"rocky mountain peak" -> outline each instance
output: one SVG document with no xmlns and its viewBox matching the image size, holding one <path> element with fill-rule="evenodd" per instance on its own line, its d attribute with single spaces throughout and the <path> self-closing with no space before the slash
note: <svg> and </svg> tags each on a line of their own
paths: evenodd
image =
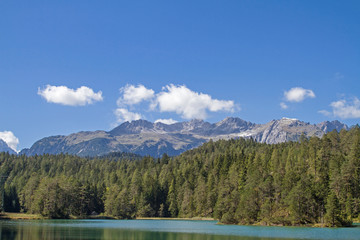
<svg viewBox="0 0 360 240">
<path fill-rule="evenodd" d="M 154 124 L 148 121 L 144 120 L 136 120 L 129 122 L 125 122 L 120 125 L 109 132 L 113 135 L 116 136 L 124 134 L 137 134 L 143 131 L 148 131 L 153 129 L 154 128 Z"/>
<path fill-rule="evenodd" d="M 245 121 L 239 118 L 232 117 L 228 117 L 223 120 L 215 124 L 217 125 L 215 126 L 226 125 L 224 124 L 229 125 L 238 125 L 240 122 L 240 124 L 244 122 L 245 122 Z"/>
<path fill-rule="evenodd" d="M 300 121 L 298 119 L 294 118 L 283 117 L 279 120 L 284 121 Z"/>
<path fill-rule="evenodd" d="M 234 117 L 229 117 L 221 121 L 213 124 L 202 120 L 194 119 L 190 121 L 173 123 L 175 124 L 154 123 L 144 120 L 139 120 L 123 123 L 109 132 L 104 131 L 86 132 L 75 133 L 67 136 L 54 136 L 42 139 L 38 141 L 29 149 L 21 152 L 28 155 L 48 153 L 50 154 L 65 153 L 76 154 L 82 156 L 96 156 L 113 152 L 130 152 L 142 155 L 149 155 L 160 157 L 164 153 L 171 155 L 177 155 L 189 149 L 199 146 L 205 142 L 210 140 L 227 139 L 243 137 L 246 138 L 252 138 L 259 142 L 271 144 L 289 141 L 298 141 L 303 133 L 307 137 L 315 136 L 320 137 L 325 133 L 334 129 L 339 131 L 347 126 L 339 121 L 325 122 L 315 125 L 292 118 L 284 118 L 271 121 L 265 124 L 256 124 Z"/>
<path fill-rule="evenodd" d="M 187 122 L 183 122 L 182 124 L 182 128 L 181 132 L 190 132 L 197 133 L 201 132 L 205 129 L 209 128 L 211 125 L 211 124 L 200 119 L 193 119 Z"/>
<path fill-rule="evenodd" d="M 301 121 L 297 119 L 291 118 L 283 118 L 278 120 L 273 120 L 268 123 L 258 127 L 253 135 L 254 138 L 259 142 L 272 144 L 281 142 L 292 141 L 298 141 L 303 133 L 307 137 L 316 136 L 320 137 L 325 133 L 315 125 Z"/>
<path fill-rule="evenodd" d="M 13 149 L 8 146 L 6 142 L 1 139 L 0 140 L 0 152 L 9 152 L 11 154 L 16 154 L 16 153 Z"/>
<path fill-rule="evenodd" d="M 256 124 L 249 122 L 246 121 L 242 119 L 238 118 L 230 117 L 228 117 L 223 120 L 215 124 L 215 126 L 213 130 L 212 129 L 212 134 L 222 134 L 237 133 L 249 130 L 255 127 L 257 125 Z"/>
<path fill-rule="evenodd" d="M 276 120 L 284 124 L 292 124 L 296 122 L 302 122 L 300 121 L 299 120 L 295 118 L 290 118 L 284 117 L 279 120 Z"/>
<path fill-rule="evenodd" d="M 325 133 L 330 132 L 334 130 L 337 130 L 338 132 L 342 129 L 344 129 L 348 130 L 349 128 L 346 124 L 339 122 L 341 121 L 335 120 L 333 121 L 324 121 L 316 125 L 321 129 L 321 130 L 325 132 Z"/>
</svg>

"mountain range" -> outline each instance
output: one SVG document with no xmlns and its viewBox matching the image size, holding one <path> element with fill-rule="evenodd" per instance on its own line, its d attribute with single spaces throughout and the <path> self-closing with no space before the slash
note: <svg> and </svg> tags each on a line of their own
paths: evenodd
<svg viewBox="0 0 360 240">
<path fill-rule="evenodd" d="M 217 123 L 211 123 L 201 120 L 194 120 L 170 124 L 166 124 L 159 122 L 154 123 L 144 120 L 138 120 L 130 122 L 126 122 L 109 131 L 86 131 L 71 134 L 67 136 L 52 136 L 44 138 L 34 143 L 30 149 L 23 149 L 20 154 L 32 155 L 45 153 L 52 154 L 67 153 L 82 156 L 99 156 L 114 152 L 128 152 L 143 155 L 150 155 L 156 157 L 160 157 L 165 153 L 171 156 L 177 155 L 187 150 L 197 147 L 210 140 L 229 139 L 242 137 L 247 138 L 253 138 L 258 142 L 272 144 L 289 141 L 298 141 L 302 133 L 307 137 L 316 136 L 320 137 L 324 134 L 333 130 L 349 129 L 347 125 L 336 120 L 331 122 L 327 121 L 316 124 L 307 123 L 296 119 L 284 118 L 277 120 L 273 120 L 265 124 L 257 124 L 246 121 L 239 118 L 229 117 Z"/>
</svg>

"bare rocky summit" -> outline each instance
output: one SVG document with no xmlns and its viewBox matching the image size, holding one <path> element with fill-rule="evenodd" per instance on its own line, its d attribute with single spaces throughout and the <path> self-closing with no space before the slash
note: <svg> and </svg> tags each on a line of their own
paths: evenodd
<svg viewBox="0 0 360 240">
<path fill-rule="evenodd" d="M 1 139 L 0 140 L 0 152 L 7 152 L 11 154 L 16 154 L 16 153 L 13 149 L 8 146 L 6 142 Z"/>
<path fill-rule="evenodd" d="M 301 121 L 297 119 L 284 118 L 277 120 L 273 120 L 265 124 L 257 124 L 245 121 L 239 118 L 229 117 L 219 122 L 211 124 L 202 120 L 194 120 L 176 123 L 168 125 L 160 122 L 154 123 L 144 120 L 138 120 L 124 123 L 110 131 L 81 132 L 72 134 L 67 136 L 53 136 L 42 139 L 38 141 L 29 149 L 25 149 L 20 153 L 30 155 L 49 153 L 52 154 L 67 153 L 82 156 L 99 156 L 114 152 L 129 152 L 144 155 L 149 155 L 157 157 L 161 156 L 165 153 L 169 155 L 177 155 L 185 151 L 199 146 L 210 139 L 215 140 L 237 138 L 241 137 L 246 138 L 252 138 L 259 142 L 264 143 L 272 144 L 290 141 L 298 141 L 302 134 L 307 137 L 315 136 L 319 137 L 328 132 L 334 130 L 348 129 L 348 126 L 338 121 L 324 122 L 315 125 Z"/>
</svg>

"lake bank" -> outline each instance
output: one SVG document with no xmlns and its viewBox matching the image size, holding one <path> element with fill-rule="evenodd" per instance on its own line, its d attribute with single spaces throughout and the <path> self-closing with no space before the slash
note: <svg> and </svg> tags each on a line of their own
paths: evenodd
<svg viewBox="0 0 360 240">
<path fill-rule="evenodd" d="M 214 221 L 217 219 L 212 218 L 200 217 L 184 218 L 174 218 L 158 217 L 137 217 L 136 220 L 180 220 L 197 221 Z"/>
<path fill-rule="evenodd" d="M 4 213 L 0 213 L 0 219 L 13 220 L 38 220 L 43 219 L 45 218 L 38 214 L 16 213 L 14 213 L 6 212 Z"/>
<path fill-rule="evenodd" d="M 38 214 L 16 213 L 5 212 L 0 214 L 0 220 L 51 220 L 53 219 L 46 218 Z M 300 227 L 323 228 L 332 228 L 334 227 L 329 227 L 324 224 L 320 223 L 303 225 L 294 225 L 272 224 L 256 223 L 248 225 L 232 224 L 220 223 L 222 222 L 218 221 L 217 225 L 222 225 L 245 226 L 260 226 L 283 227 Z M 178 218 L 154 217 L 138 217 L 132 220 L 172 220 L 195 221 L 216 221 L 216 219 L 207 217 Z M 123 220 L 111 216 L 101 215 L 91 215 L 82 217 L 76 217 L 70 216 L 69 220 L 82 220 L 80 219 L 89 220 Z M 360 224 L 360 220 L 354 218 L 353 225 L 347 227 L 353 227 Z"/>
<path fill-rule="evenodd" d="M 45 219 L 47 220 L 12 220 L 0 221 L 0 239 L 23 239 L 25 235 L 27 239 L 72 239 L 76 240 L 87 239 L 100 240 L 107 239 L 126 240 L 130 239 L 145 240 L 151 239 L 168 240 L 224 240 L 269 240 L 273 239 L 292 240 L 340 240 L 344 239 L 355 240 L 359 240 L 360 231 L 360 227 L 350 228 L 322 228 L 300 227 L 285 227 L 230 225 L 220 225 L 215 221 L 201 221 L 181 220 L 177 219 L 173 220 L 157 220 L 153 219 L 129 220 L 75 219 L 59 220 Z"/>
<path fill-rule="evenodd" d="M 44 217 L 39 214 L 18 213 L 17 213 L 5 212 L 4 213 L 0 213 L 0 219 L 15 220 L 32 220 L 49 219 Z M 176 218 L 156 217 L 139 217 L 134 219 L 139 220 L 174 220 L 205 221 L 213 221 L 217 219 L 211 218 L 202 217 L 184 218 Z M 117 218 L 111 216 L 99 215 L 90 215 L 88 216 L 84 216 L 83 218 L 79 217 L 71 217 L 68 219 L 109 219 L 116 220 Z"/>
</svg>

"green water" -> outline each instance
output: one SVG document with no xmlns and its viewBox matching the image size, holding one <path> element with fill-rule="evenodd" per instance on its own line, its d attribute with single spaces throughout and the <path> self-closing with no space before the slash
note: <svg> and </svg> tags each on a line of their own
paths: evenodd
<svg viewBox="0 0 360 240">
<path fill-rule="evenodd" d="M 333 228 L 335 229 L 323 228 L 287 227 L 238 226 L 222 225 L 217 225 L 215 221 L 194 221 L 172 220 L 42 220 L 14 221 L 2 220 L 0 223 L 0 239 L 68 239 L 105 239 L 148 240 L 152 239 L 159 240 L 165 239 L 170 240 L 237 240 L 282 239 L 360 239 L 360 227 L 346 228 Z"/>
</svg>

